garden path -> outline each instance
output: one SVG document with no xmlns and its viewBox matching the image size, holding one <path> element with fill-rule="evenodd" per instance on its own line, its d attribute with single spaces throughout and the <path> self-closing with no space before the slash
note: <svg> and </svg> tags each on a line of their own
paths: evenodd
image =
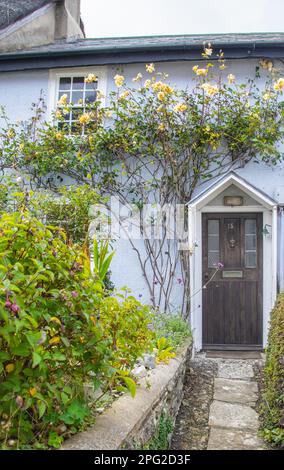
<svg viewBox="0 0 284 470">
<path fill-rule="evenodd" d="M 184 396 L 177 419 L 175 429 L 173 434 L 171 448 L 176 449 L 192 450 L 196 449 L 203 450 L 256 450 L 264 448 L 264 444 L 258 436 L 259 421 L 256 406 L 258 398 L 258 386 L 255 371 L 262 366 L 262 359 L 260 353 L 224 353 L 221 357 L 213 353 L 198 353 L 190 363 L 186 374 Z"/>
</svg>

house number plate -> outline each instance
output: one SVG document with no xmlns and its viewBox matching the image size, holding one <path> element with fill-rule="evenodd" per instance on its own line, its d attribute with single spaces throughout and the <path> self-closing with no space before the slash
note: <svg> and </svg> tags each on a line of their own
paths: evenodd
<svg viewBox="0 0 284 470">
<path fill-rule="evenodd" d="M 243 276 L 243 271 L 229 271 L 223 270 L 222 273 L 222 277 L 225 278 L 242 278 Z"/>
</svg>

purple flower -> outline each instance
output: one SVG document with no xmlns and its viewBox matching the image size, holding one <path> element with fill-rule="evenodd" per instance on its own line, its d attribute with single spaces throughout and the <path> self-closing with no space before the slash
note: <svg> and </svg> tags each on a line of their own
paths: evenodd
<svg viewBox="0 0 284 470">
<path fill-rule="evenodd" d="M 214 263 L 214 265 L 216 268 L 217 269 L 222 269 L 224 266 L 225 265 L 221 262 L 217 262 L 219 263 Z"/>
<path fill-rule="evenodd" d="M 20 307 L 14 302 L 11 306 L 10 309 L 13 313 L 18 313 L 20 311 Z"/>
<path fill-rule="evenodd" d="M 5 303 L 5 308 L 11 309 L 12 303 L 10 300 L 7 300 Z"/>
<path fill-rule="evenodd" d="M 79 292 L 73 291 L 72 290 L 71 294 L 73 298 L 77 298 L 79 294 L 77 293 Z"/>
</svg>

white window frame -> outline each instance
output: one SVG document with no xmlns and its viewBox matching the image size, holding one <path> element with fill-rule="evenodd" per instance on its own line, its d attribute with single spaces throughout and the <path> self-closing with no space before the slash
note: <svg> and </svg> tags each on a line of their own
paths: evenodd
<svg viewBox="0 0 284 470">
<path fill-rule="evenodd" d="M 51 69 L 49 72 L 48 95 L 47 104 L 47 118 L 50 122 L 53 118 L 52 114 L 57 108 L 58 99 L 59 91 L 59 84 L 60 78 L 76 77 L 85 76 L 92 73 L 96 75 L 98 79 L 97 82 L 97 91 L 99 91 L 106 97 L 107 89 L 107 67 L 87 66 L 89 67 L 78 67 L 55 69 Z M 106 102 L 106 98 L 103 98 L 101 100 L 101 106 L 104 107 Z"/>
</svg>

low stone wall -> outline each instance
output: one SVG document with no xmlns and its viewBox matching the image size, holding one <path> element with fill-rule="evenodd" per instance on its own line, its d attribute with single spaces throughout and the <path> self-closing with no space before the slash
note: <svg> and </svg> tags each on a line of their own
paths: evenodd
<svg viewBox="0 0 284 470">
<path fill-rule="evenodd" d="M 162 364 L 150 371 L 146 378 L 141 379 L 134 400 L 127 393 L 114 402 L 112 406 L 97 418 L 95 426 L 86 431 L 79 433 L 66 441 L 62 447 L 65 450 L 113 450 L 125 448 L 132 449 L 139 443 L 139 447 L 148 442 L 154 434 L 159 424 L 161 413 L 164 412 L 175 421 L 181 402 L 183 395 L 183 384 L 187 361 L 190 357 L 191 353 L 191 343 L 189 340 L 178 352 L 177 357 L 173 359 L 167 364 Z"/>
</svg>

